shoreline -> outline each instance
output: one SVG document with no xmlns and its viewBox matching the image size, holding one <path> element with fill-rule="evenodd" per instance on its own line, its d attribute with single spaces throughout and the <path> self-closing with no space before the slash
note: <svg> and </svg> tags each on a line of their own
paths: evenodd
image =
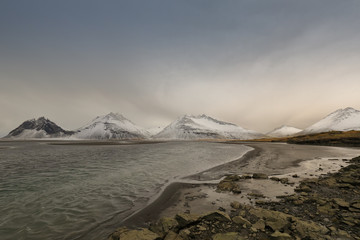
<svg viewBox="0 0 360 240">
<path fill-rule="evenodd" d="M 198 176 L 202 175 L 201 174 L 210 170 L 216 170 L 225 166 L 232 165 L 238 163 L 245 165 L 253 156 L 258 154 L 260 150 L 258 147 L 254 147 L 250 146 L 252 148 L 244 154 L 239 158 L 231 161 L 211 168 L 198 173 L 180 178 L 185 181 L 178 181 L 172 182 L 165 186 L 163 190 L 159 192 L 151 202 L 143 208 L 136 211 L 122 221 L 120 225 L 131 227 L 142 227 L 146 226 L 150 222 L 156 220 L 161 214 L 161 212 L 168 208 L 176 202 L 180 195 L 182 190 L 196 187 L 201 186 L 213 186 L 218 183 L 209 183 L 205 182 L 210 180 L 210 181 L 215 179 L 200 180 Z M 186 182 L 186 179 L 200 181 L 198 182 Z M 221 177 L 216 180 L 220 181 Z"/>
<path fill-rule="evenodd" d="M 170 183 L 158 196 L 153 202 L 123 220 L 119 225 L 131 228 L 136 228 L 149 226 L 149 223 L 157 221 L 162 217 L 174 216 L 176 213 L 181 212 L 193 213 L 196 208 L 198 213 L 211 210 L 216 210 L 225 204 L 229 205 L 230 201 L 234 198 L 229 197 L 229 193 L 222 194 L 215 194 L 215 196 L 208 196 L 215 193 L 216 184 L 210 184 L 202 181 L 207 181 L 216 179 L 220 180 L 222 177 L 236 173 L 239 168 L 248 173 L 249 169 L 254 169 L 254 158 L 259 161 L 264 160 L 262 156 L 267 154 L 267 150 L 264 150 L 264 144 L 252 143 L 240 143 L 253 148 L 253 149 L 244 154 L 241 158 L 235 160 L 183 178 L 181 179 L 186 179 L 199 181 L 198 183 L 176 182 Z M 312 159 L 303 158 L 301 159 L 293 159 L 285 164 L 281 170 L 290 170 L 299 169 L 302 162 L 306 162 Z M 253 192 L 251 188 L 252 184 L 251 182 L 242 186 L 248 189 L 251 193 L 261 195 L 260 191 Z M 290 189 L 294 190 L 295 186 L 288 186 L 285 190 L 291 193 Z M 249 204 L 252 200 L 245 197 L 243 202 Z M 270 163 L 265 161 L 262 166 L 268 168 Z M 190 201 L 180 199 L 195 199 L 197 200 Z M 318 156 L 314 155 L 312 160 L 316 160 Z M 203 207 L 206 200 L 207 207 Z M 261 168 L 257 170 L 265 170 Z M 274 173 L 274 176 L 279 174 Z M 259 165 L 255 164 L 255 167 Z M 232 196 L 236 198 L 238 196 Z"/>
</svg>

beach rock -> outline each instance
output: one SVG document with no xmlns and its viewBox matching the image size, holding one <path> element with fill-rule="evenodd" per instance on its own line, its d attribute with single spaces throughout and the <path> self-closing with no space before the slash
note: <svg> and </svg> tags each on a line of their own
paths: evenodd
<svg viewBox="0 0 360 240">
<path fill-rule="evenodd" d="M 230 206 L 235 209 L 240 209 L 241 207 L 241 203 L 237 201 L 232 201 L 234 202 L 231 202 Z"/>
<path fill-rule="evenodd" d="M 256 193 L 253 192 L 246 194 L 251 197 L 260 198 L 264 198 L 266 197 L 262 194 L 260 193 Z"/>
<path fill-rule="evenodd" d="M 268 179 L 268 175 L 261 173 L 254 173 L 252 177 L 254 178 L 252 179 Z"/>
<path fill-rule="evenodd" d="M 310 221 L 304 221 L 297 219 L 296 220 L 294 223 L 294 227 L 301 238 L 303 238 L 307 237 L 311 239 L 324 239 L 324 235 L 325 236 L 328 234 L 329 230 L 325 227 Z"/>
<path fill-rule="evenodd" d="M 236 183 L 222 180 L 217 186 L 217 189 L 221 191 L 232 191 L 233 188 L 237 186 L 237 184 Z"/>
<path fill-rule="evenodd" d="M 252 175 L 246 174 L 242 175 L 239 177 L 242 179 L 251 179 L 252 177 Z"/>
<path fill-rule="evenodd" d="M 281 178 L 280 181 L 282 184 L 288 184 L 289 183 L 289 179 L 287 178 Z"/>
<path fill-rule="evenodd" d="M 291 219 L 292 216 L 281 212 L 275 211 L 259 208 L 254 208 L 250 210 L 250 213 L 265 221 L 265 225 L 269 227 L 274 231 L 278 230 L 282 230 L 289 224 L 288 220 Z"/>
<path fill-rule="evenodd" d="M 218 210 L 224 212 L 226 211 L 226 209 L 222 207 L 219 207 Z"/>
<path fill-rule="evenodd" d="M 270 181 L 271 180 L 275 181 L 280 182 L 280 178 L 276 177 L 270 177 Z"/>
<path fill-rule="evenodd" d="M 236 232 L 230 232 L 226 233 L 219 233 L 212 236 L 212 240 L 242 240 L 246 239 L 242 237 Z"/>
<path fill-rule="evenodd" d="M 166 234 L 168 232 L 171 230 L 173 230 L 177 229 L 178 225 L 178 221 L 173 218 L 162 217 L 158 222 L 157 222 L 149 227 L 150 230 L 158 234 L 159 236 L 163 238 Z"/>
<path fill-rule="evenodd" d="M 349 208 L 350 206 L 350 204 L 344 200 L 340 198 L 335 198 L 333 199 L 334 203 L 343 208 Z"/>
<path fill-rule="evenodd" d="M 172 231 L 169 231 L 164 239 L 165 240 L 186 240 L 180 236 L 176 233 Z"/>
<path fill-rule="evenodd" d="M 265 231 L 265 224 L 264 220 L 261 219 L 259 220 L 254 224 L 252 226 L 257 229 L 261 231 Z"/>
<path fill-rule="evenodd" d="M 157 234 L 149 230 L 144 228 L 133 230 L 131 230 L 125 227 L 124 227 L 117 229 L 109 238 L 109 240 L 135 240 L 133 239 L 142 240 L 161 240 L 160 236 Z"/>
<path fill-rule="evenodd" d="M 226 178 L 220 182 L 217 186 L 217 191 L 230 191 L 234 193 L 235 194 L 240 194 L 241 192 L 240 186 L 235 182 L 237 181 L 230 181 L 233 177 L 228 179 Z M 235 176 L 237 176 L 236 174 Z"/>
<path fill-rule="evenodd" d="M 184 240 L 190 240 L 190 237 L 189 236 L 191 233 L 189 229 L 184 229 L 180 231 L 176 239 L 177 240 L 179 239 Z"/>
<path fill-rule="evenodd" d="M 307 185 L 303 183 L 302 183 L 294 190 L 297 192 L 311 192 L 311 188 Z"/>
<path fill-rule="evenodd" d="M 240 194 L 242 192 L 239 185 L 235 185 L 232 189 L 231 191 L 235 194 Z"/>
<path fill-rule="evenodd" d="M 333 207 L 331 203 L 327 202 L 325 205 L 321 206 L 320 206 L 317 208 L 318 212 L 319 213 L 323 215 L 334 215 L 337 210 L 334 208 Z"/>
<path fill-rule="evenodd" d="M 194 224 L 200 221 L 200 217 L 199 215 L 183 213 L 180 213 L 175 216 L 175 220 L 177 221 L 179 228 L 183 228 L 191 224 Z"/>
<path fill-rule="evenodd" d="M 351 205 L 352 208 L 360 209 L 360 202 L 353 202 Z"/>
<path fill-rule="evenodd" d="M 230 182 L 234 181 L 238 181 L 242 178 L 238 175 L 228 175 L 230 176 L 226 176 L 223 180 L 224 181 L 230 181 Z"/>
<path fill-rule="evenodd" d="M 272 234 L 271 235 L 271 239 L 276 240 L 289 240 L 293 239 L 290 235 L 286 233 L 282 233 L 278 231 L 276 231 Z"/>
<path fill-rule="evenodd" d="M 240 216 L 234 216 L 236 217 L 232 218 L 232 221 L 237 224 L 239 225 L 243 225 L 245 224 L 247 228 L 251 227 L 251 223 L 246 219 Z"/>
<path fill-rule="evenodd" d="M 201 220 L 212 221 L 226 222 L 230 222 L 231 220 L 229 216 L 229 215 L 224 212 L 218 211 L 214 211 L 216 212 L 211 212 L 206 214 L 201 217 Z"/>
</svg>

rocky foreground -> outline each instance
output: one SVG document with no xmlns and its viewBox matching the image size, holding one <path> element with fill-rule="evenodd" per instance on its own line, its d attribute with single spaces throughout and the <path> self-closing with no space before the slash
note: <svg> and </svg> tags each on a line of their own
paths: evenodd
<svg viewBox="0 0 360 240">
<path fill-rule="evenodd" d="M 232 210 L 228 213 L 221 210 L 200 215 L 185 213 L 179 213 L 173 218 L 162 218 L 148 228 L 130 229 L 123 227 L 110 235 L 109 240 L 128 240 L 132 239 L 147 240 L 188 240 L 192 239 L 211 240 L 271 239 L 283 240 L 292 239 L 360 239 L 360 156 L 351 160 L 349 166 L 342 168 L 339 172 L 312 179 L 307 179 L 301 182 L 293 195 L 279 196 L 280 202 L 257 201 L 255 206 L 241 204 L 235 201 L 231 203 Z M 237 183 L 250 176 L 240 176 L 234 175 L 226 178 L 218 184 L 218 191 L 231 191 L 235 194 L 242 194 Z M 287 184 L 287 179 L 272 178 L 272 180 Z M 267 175 L 255 174 L 251 178 L 267 178 Z"/>
</svg>

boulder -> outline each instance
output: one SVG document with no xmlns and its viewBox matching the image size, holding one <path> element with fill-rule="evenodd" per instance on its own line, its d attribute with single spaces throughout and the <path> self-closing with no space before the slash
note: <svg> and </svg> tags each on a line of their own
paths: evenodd
<svg viewBox="0 0 360 240">
<path fill-rule="evenodd" d="M 328 235 L 329 230 L 325 227 L 310 221 L 305 221 L 297 219 L 293 219 L 295 220 L 294 225 L 295 228 L 298 233 L 303 240 L 303 238 L 314 239 L 324 239 L 324 236 Z"/>
<path fill-rule="evenodd" d="M 279 230 L 277 231 L 283 230 L 288 224 L 289 226 L 289 220 L 292 216 L 281 212 L 275 211 L 259 208 L 254 208 L 250 210 L 250 213 L 265 221 L 265 225 L 269 227 L 274 231 Z"/>
<path fill-rule="evenodd" d="M 166 234 L 168 232 L 177 228 L 178 226 L 178 221 L 173 218 L 162 217 L 159 221 L 152 225 L 151 225 L 149 229 L 154 232 L 158 234 L 159 236 L 163 238 Z"/>
<path fill-rule="evenodd" d="M 234 202 L 231 202 L 230 206 L 235 209 L 240 209 L 241 207 L 241 203 L 237 201 L 232 201 Z"/>
<path fill-rule="evenodd" d="M 236 194 L 242 193 L 241 192 L 241 190 L 238 184 L 235 182 L 223 180 L 217 185 L 217 190 L 220 191 L 230 191 Z"/>
<path fill-rule="evenodd" d="M 199 215 L 183 213 L 180 213 L 176 215 L 175 218 L 180 228 L 183 228 L 191 224 L 194 224 L 200 221 L 200 217 Z"/>
<path fill-rule="evenodd" d="M 335 198 L 333 199 L 334 203 L 343 208 L 349 208 L 350 206 L 350 204 L 344 200 L 340 198 Z"/>
<path fill-rule="evenodd" d="M 237 224 L 242 226 L 245 225 L 246 225 L 247 228 L 250 228 L 251 227 L 251 223 L 246 219 L 240 216 L 234 216 L 236 217 L 232 218 L 232 221 Z"/>
<path fill-rule="evenodd" d="M 212 240 L 242 240 L 246 239 L 242 237 L 236 232 L 230 232 L 226 233 L 219 233 L 212 236 Z"/>
<path fill-rule="evenodd" d="M 355 202 L 351 204 L 352 209 L 353 208 L 360 209 L 360 202 Z"/>
<path fill-rule="evenodd" d="M 289 184 L 289 179 L 287 178 L 281 178 L 280 181 L 282 184 Z"/>
<path fill-rule="evenodd" d="M 226 176 L 223 180 L 224 181 L 238 181 L 242 178 L 238 175 L 228 175 L 230 176 Z"/>
<path fill-rule="evenodd" d="M 276 177 L 270 177 L 270 181 L 271 180 L 275 181 L 280 182 L 280 178 Z"/>
<path fill-rule="evenodd" d="M 275 231 L 272 235 L 271 233 L 271 239 L 276 240 L 289 240 L 293 239 L 289 234 L 280 232 L 279 231 Z"/>
<path fill-rule="evenodd" d="M 268 179 L 268 175 L 267 174 L 259 173 L 254 173 L 252 177 L 254 178 L 252 179 Z"/>
<path fill-rule="evenodd" d="M 231 220 L 229 216 L 229 215 L 224 212 L 218 211 L 214 211 L 216 212 L 211 212 L 206 214 L 201 217 L 201 220 L 212 221 L 226 222 L 230 222 Z"/>
<path fill-rule="evenodd" d="M 252 226 L 257 229 L 261 231 L 265 231 L 265 224 L 264 220 L 261 219 L 259 220 L 254 224 Z"/>
<path fill-rule="evenodd" d="M 184 240 L 184 238 L 183 238 L 176 233 L 172 231 L 169 231 L 164 239 L 165 240 Z"/>
<path fill-rule="evenodd" d="M 142 240 L 161 240 L 160 236 L 157 234 L 147 229 L 143 228 L 138 229 L 134 230 L 131 230 L 125 227 L 124 227 L 117 229 L 114 233 L 110 235 L 109 240 L 135 240 L 133 239 Z"/>
</svg>

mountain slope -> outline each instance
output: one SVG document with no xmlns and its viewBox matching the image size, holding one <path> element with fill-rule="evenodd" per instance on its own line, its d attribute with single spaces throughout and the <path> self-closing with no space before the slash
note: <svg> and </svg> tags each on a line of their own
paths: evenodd
<svg viewBox="0 0 360 240">
<path fill-rule="evenodd" d="M 154 136 L 154 138 L 167 139 L 181 139 L 185 140 L 198 139 L 251 139 L 263 137 L 264 135 L 260 133 L 242 128 L 234 124 L 220 121 L 207 116 L 206 115 L 194 116 L 185 115 L 179 118 L 166 127 L 160 132 Z"/>
<path fill-rule="evenodd" d="M 5 138 L 31 139 L 32 138 L 48 138 L 65 137 L 70 135 L 74 132 L 70 131 L 67 131 L 63 129 L 53 122 L 43 117 L 39 117 L 41 118 L 28 120 L 24 122 L 18 127 L 10 132 Z"/>
<path fill-rule="evenodd" d="M 96 117 L 93 121 L 77 130 L 73 136 L 74 138 L 81 139 L 141 139 L 149 137 L 150 134 L 147 131 L 131 122 L 131 121 L 124 117 L 120 114 L 116 113 L 110 113 L 103 116 Z"/>
<path fill-rule="evenodd" d="M 334 131 L 341 131 L 360 130 L 360 111 L 349 107 L 344 109 L 340 109 L 330 114 L 321 120 L 305 129 L 305 130 L 299 133 L 299 135 L 302 135 L 316 133 Z"/>
<path fill-rule="evenodd" d="M 274 137 L 285 137 L 294 135 L 302 131 L 302 130 L 297 128 L 285 125 L 282 126 L 277 128 L 276 128 L 270 132 L 266 134 L 267 136 Z"/>
</svg>

